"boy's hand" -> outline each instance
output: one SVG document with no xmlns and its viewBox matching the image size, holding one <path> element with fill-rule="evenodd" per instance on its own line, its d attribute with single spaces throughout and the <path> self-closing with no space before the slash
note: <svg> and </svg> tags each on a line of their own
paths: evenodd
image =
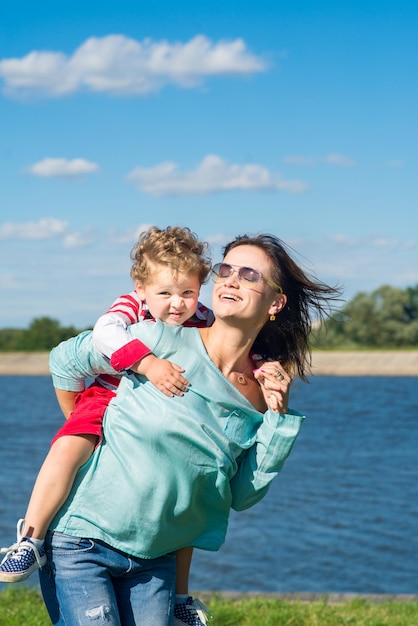
<svg viewBox="0 0 418 626">
<path fill-rule="evenodd" d="M 154 384 L 162 393 L 169 397 L 178 396 L 182 396 L 189 386 L 189 382 L 180 374 L 185 370 L 178 365 L 167 360 L 161 359 L 152 354 L 149 354 L 133 365 L 130 369 L 139 374 L 146 376 L 148 380 Z"/>
</svg>

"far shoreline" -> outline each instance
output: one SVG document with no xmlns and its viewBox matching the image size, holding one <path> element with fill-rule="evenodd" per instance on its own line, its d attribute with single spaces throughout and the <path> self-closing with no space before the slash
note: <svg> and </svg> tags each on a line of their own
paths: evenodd
<svg viewBox="0 0 418 626">
<path fill-rule="evenodd" d="M 314 351 L 312 358 L 312 371 L 311 376 L 418 376 L 418 350 L 394 351 L 379 351 Z M 48 362 L 49 352 L 16 352 L 10 353 L 2 352 L 0 356 L 0 376 L 49 376 Z"/>
</svg>

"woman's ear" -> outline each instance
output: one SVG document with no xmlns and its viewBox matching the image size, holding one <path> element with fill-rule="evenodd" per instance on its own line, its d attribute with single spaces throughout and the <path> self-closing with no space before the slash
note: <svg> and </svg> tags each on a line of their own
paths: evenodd
<svg viewBox="0 0 418 626">
<path fill-rule="evenodd" d="M 284 294 L 280 294 L 274 301 L 270 307 L 268 313 L 271 316 L 273 316 L 280 312 L 286 305 L 287 301 L 287 296 Z"/>
</svg>

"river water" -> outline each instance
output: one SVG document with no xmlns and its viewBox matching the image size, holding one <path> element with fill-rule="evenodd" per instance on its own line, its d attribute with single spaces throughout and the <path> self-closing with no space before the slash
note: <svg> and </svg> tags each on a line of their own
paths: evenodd
<svg viewBox="0 0 418 626">
<path fill-rule="evenodd" d="M 195 551 L 191 575 L 192 590 L 290 593 L 295 592 L 385 594 L 418 594 L 418 379 L 411 377 L 312 377 L 310 384 L 294 383 L 291 406 L 307 415 L 301 434 L 284 469 L 263 501 L 246 512 L 232 513 L 226 542 L 218 553 Z M 49 377 L 2 376 L 0 380 L 0 546 L 7 546 L 15 541 L 17 519 L 23 516 L 36 474 L 47 451 L 51 437 L 62 421 Z M 36 574 L 23 584 L 37 584 Z"/>
</svg>

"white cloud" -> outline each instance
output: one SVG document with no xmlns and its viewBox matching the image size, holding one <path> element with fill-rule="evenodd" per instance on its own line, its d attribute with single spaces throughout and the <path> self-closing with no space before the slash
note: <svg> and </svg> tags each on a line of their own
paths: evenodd
<svg viewBox="0 0 418 626">
<path fill-rule="evenodd" d="M 257 164 L 240 165 L 236 164 L 229 164 L 217 155 L 207 155 L 193 171 L 179 172 L 177 164 L 170 162 L 165 162 L 150 168 L 137 167 L 128 175 L 128 179 L 136 183 L 140 190 L 153 196 L 176 195 L 189 195 L 206 194 L 216 192 L 238 190 L 246 191 L 251 190 L 264 190 L 284 191 L 292 193 L 300 193 L 306 190 L 306 185 L 300 181 L 291 181 L 283 180 L 280 176 Z"/>
<path fill-rule="evenodd" d="M 245 42 L 241 39 L 213 42 L 205 36 L 199 34 L 187 42 L 153 41 L 149 39 L 138 41 L 122 35 L 110 35 L 100 38 L 90 37 L 70 57 L 62 52 L 44 51 L 33 51 L 21 58 L 4 59 L 0 61 L 0 76 L 4 82 L 4 92 L 9 95 L 34 93 L 38 95 L 60 97 L 79 91 L 102 92 L 117 95 L 142 95 L 158 91 L 167 84 L 174 84 L 184 88 L 190 88 L 201 84 L 206 77 L 228 75 L 245 75 L 267 70 L 265 61 L 248 50 Z"/>
<path fill-rule="evenodd" d="M 344 234 L 336 234 L 326 238 L 331 242 L 336 244 L 339 246 L 352 247 L 356 247 L 361 245 L 361 239 L 348 236 Z"/>
<path fill-rule="evenodd" d="M 109 232 L 109 239 L 111 243 L 118 245 L 129 245 L 133 247 L 139 236 L 143 232 L 147 231 L 154 224 L 148 223 L 150 224 L 144 223 L 134 229 L 116 230 L 114 229 Z"/>
<path fill-rule="evenodd" d="M 0 240 L 33 240 L 48 239 L 63 235 L 68 230 L 68 222 L 50 218 L 46 218 L 33 222 L 20 223 L 14 222 L 7 222 L 0 226 Z"/>
<path fill-rule="evenodd" d="M 323 160 L 324 163 L 335 165 L 339 165 L 345 167 L 352 167 L 357 163 L 352 159 L 346 155 L 334 154 L 328 154 Z"/>
<path fill-rule="evenodd" d="M 302 266 L 328 284 L 341 284 L 344 289 L 344 299 L 348 301 L 357 294 L 362 291 L 370 293 L 384 284 L 388 284 L 402 288 L 411 285 L 417 284 L 418 278 L 416 246 L 409 247 L 410 242 L 382 236 L 380 239 L 376 233 L 366 233 L 359 236 L 351 236 L 347 234 L 334 234 L 323 237 L 307 237 L 298 241 L 286 240 L 286 243 L 296 246 L 297 250 L 303 251 Z"/>
<path fill-rule="evenodd" d="M 368 238 L 364 238 L 363 242 L 365 246 L 368 245 L 376 249 L 380 249 L 384 251 L 395 250 L 414 250 L 417 246 L 417 242 L 413 240 L 404 241 L 397 239 L 391 239 L 391 238 L 378 235 L 372 235 Z"/>
<path fill-rule="evenodd" d="M 74 249 L 78 248 L 91 246 L 95 241 L 95 235 L 93 229 L 87 229 L 83 231 L 74 231 L 69 233 L 64 237 L 63 244 L 64 248 L 70 249 Z"/>
<path fill-rule="evenodd" d="M 216 233 L 218 234 L 209 235 L 206 239 L 210 246 L 214 246 L 223 247 L 228 243 L 231 241 L 231 236 L 224 233 Z"/>
<path fill-rule="evenodd" d="M 353 237 L 343 234 L 337 234 L 327 237 L 327 240 L 339 248 L 362 248 L 366 250 L 369 249 L 394 250 L 407 250 L 415 248 L 417 246 L 417 242 L 412 240 L 405 241 L 401 241 L 397 239 L 393 239 L 379 235 L 373 234 L 368 234 L 361 237 Z"/>
<path fill-rule="evenodd" d="M 74 177 L 98 171 L 98 165 L 81 158 L 70 160 L 63 158 L 46 158 L 29 167 L 28 172 L 36 176 L 48 178 L 61 177 Z"/>
<path fill-rule="evenodd" d="M 351 167 L 357 164 L 350 156 L 332 153 L 324 157 L 305 157 L 301 155 L 291 155 L 284 158 L 283 161 L 288 164 L 295 165 L 310 166 L 314 166 L 320 164 L 339 165 L 337 166 Z"/>
<path fill-rule="evenodd" d="M 400 246 L 400 242 L 398 240 L 394 240 L 384 237 L 375 237 L 370 240 L 370 245 L 376 248 L 388 249 L 391 248 L 397 248 Z"/>
</svg>

